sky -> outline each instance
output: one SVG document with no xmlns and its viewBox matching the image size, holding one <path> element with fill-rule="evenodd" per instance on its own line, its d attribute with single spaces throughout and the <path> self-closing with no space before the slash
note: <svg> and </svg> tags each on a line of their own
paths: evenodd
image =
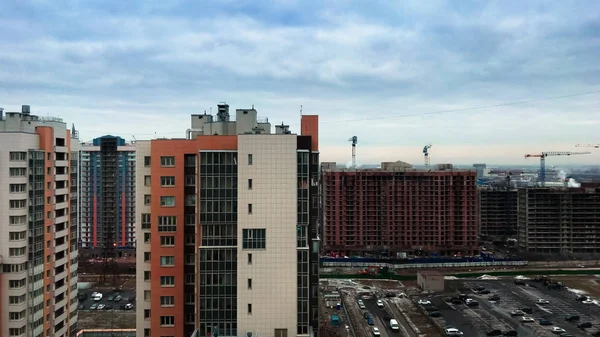
<svg viewBox="0 0 600 337">
<path fill-rule="evenodd" d="M 299 131 L 300 112 L 319 115 L 321 161 L 351 162 L 350 136 L 358 136 L 357 162 L 366 164 L 400 160 L 419 165 L 423 163 L 423 146 L 429 142 L 431 163 L 537 164 L 536 159 L 524 159 L 524 153 L 590 150 L 592 155 L 548 158 L 551 165 L 600 164 L 600 150 L 576 148 L 575 143 L 600 144 L 600 1 L 491 1 L 381 0 L 359 1 L 333 0 L 224 0 L 220 1 L 150 0 L 1 0 L 0 7 L 0 106 L 7 111 L 19 111 L 21 104 L 30 104 L 33 113 L 59 117 L 79 128 L 82 142 L 106 134 L 119 135 L 129 140 L 159 137 L 185 137 L 191 114 L 215 111 L 218 102 L 227 101 L 233 110 L 254 105 L 261 117 L 268 117 L 273 124 L 288 123 L 293 131 Z"/>
</svg>

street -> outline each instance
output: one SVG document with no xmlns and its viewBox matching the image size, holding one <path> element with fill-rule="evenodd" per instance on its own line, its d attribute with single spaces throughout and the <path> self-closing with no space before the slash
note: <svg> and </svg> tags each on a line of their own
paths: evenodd
<svg viewBox="0 0 600 337">
<path fill-rule="evenodd" d="M 114 310 L 125 310 L 121 308 L 128 303 L 132 303 L 135 307 L 135 290 L 125 290 L 120 292 L 108 291 L 101 291 L 104 297 L 99 301 L 94 301 L 91 296 L 93 292 L 98 290 L 88 289 L 82 289 L 77 292 L 80 294 L 87 294 L 87 298 L 83 301 L 79 301 L 78 306 L 81 310 L 90 310 L 90 308 L 93 304 L 97 304 L 112 305 Z M 119 302 L 109 301 L 108 298 L 112 296 L 116 296 L 118 294 L 124 298 Z M 133 299 L 133 301 L 130 300 Z"/>
</svg>

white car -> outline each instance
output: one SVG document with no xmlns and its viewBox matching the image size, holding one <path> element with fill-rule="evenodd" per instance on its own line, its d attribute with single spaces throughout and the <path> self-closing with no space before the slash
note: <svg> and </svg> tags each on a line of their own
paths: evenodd
<svg viewBox="0 0 600 337">
<path fill-rule="evenodd" d="M 381 336 L 381 334 L 378 328 L 377 327 L 373 327 L 372 329 L 374 337 L 375 336 Z"/>
<path fill-rule="evenodd" d="M 521 322 L 526 323 L 530 323 L 535 322 L 534 318 L 530 317 L 522 317 L 521 320 Z"/>
<path fill-rule="evenodd" d="M 455 328 L 448 328 L 444 330 L 444 331 L 445 336 L 463 336 L 464 334 L 463 332 Z"/>
<path fill-rule="evenodd" d="M 358 305 L 360 309 L 364 309 L 366 308 L 363 301 L 361 300 L 356 301 L 358 302 Z"/>
<path fill-rule="evenodd" d="M 589 298 L 585 299 L 587 300 L 582 301 L 583 304 L 592 304 L 595 302 Z"/>
<path fill-rule="evenodd" d="M 97 306 L 97 310 L 102 310 L 106 307 L 105 306 L 104 304 L 100 304 Z"/>
<path fill-rule="evenodd" d="M 537 302 L 537 304 L 541 304 L 542 305 L 551 303 L 547 300 L 543 299 L 538 299 Z"/>
<path fill-rule="evenodd" d="M 566 332 L 566 330 L 562 328 L 558 327 L 557 328 L 556 326 L 552 328 L 551 331 L 556 334 L 561 334 Z"/>
<path fill-rule="evenodd" d="M 125 305 L 125 309 L 128 310 L 134 309 L 133 308 L 133 304 L 131 303 L 129 303 Z"/>
<path fill-rule="evenodd" d="M 96 301 L 100 301 L 103 297 L 104 296 L 100 293 L 95 293 L 95 296 L 92 296 L 93 300 Z"/>
<path fill-rule="evenodd" d="M 377 304 L 378 307 L 383 308 L 384 306 L 384 304 L 382 300 L 377 300 L 376 304 Z"/>
<path fill-rule="evenodd" d="M 418 302 L 419 305 L 429 305 L 432 303 L 428 300 L 424 299 L 420 299 Z"/>
</svg>

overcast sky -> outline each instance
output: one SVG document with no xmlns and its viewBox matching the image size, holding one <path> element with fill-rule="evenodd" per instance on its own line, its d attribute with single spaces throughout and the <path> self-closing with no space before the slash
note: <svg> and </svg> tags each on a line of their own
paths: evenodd
<svg viewBox="0 0 600 337">
<path fill-rule="evenodd" d="M 7 110 L 19 110 L 21 104 L 30 104 L 34 113 L 61 117 L 68 123 L 74 122 L 84 142 L 107 133 L 127 138 L 184 137 L 190 114 L 214 110 L 219 101 L 227 101 L 233 109 L 255 106 L 261 116 L 276 124 L 284 122 L 298 131 L 301 105 L 306 114 L 320 114 L 320 147 L 323 161 L 350 162 L 350 136 L 358 136 L 357 158 L 360 163 L 401 160 L 422 165 L 422 147 L 431 141 L 431 163 L 535 164 L 522 155 L 542 151 L 576 151 L 575 143 L 600 143 L 600 1 L 435 1 L 251 0 L 201 1 L 149 0 L 139 1 L 101 0 L 1 0 L 0 5 L 0 105 Z M 549 165 L 600 164 L 600 150 L 591 155 L 548 159 Z M 532 100 L 536 102 L 441 113 L 432 113 Z"/>
</svg>

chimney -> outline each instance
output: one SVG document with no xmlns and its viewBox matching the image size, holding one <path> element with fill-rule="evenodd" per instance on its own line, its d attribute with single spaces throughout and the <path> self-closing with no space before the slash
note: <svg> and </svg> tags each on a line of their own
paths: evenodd
<svg viewBox="0 0 600 337">
<path fill-rule="evenodd" d="M 22 105 L 22 114 L 27 115 L 31 114 L 30 113 L 30 106 L 28 105 Z"/>
</svg>

